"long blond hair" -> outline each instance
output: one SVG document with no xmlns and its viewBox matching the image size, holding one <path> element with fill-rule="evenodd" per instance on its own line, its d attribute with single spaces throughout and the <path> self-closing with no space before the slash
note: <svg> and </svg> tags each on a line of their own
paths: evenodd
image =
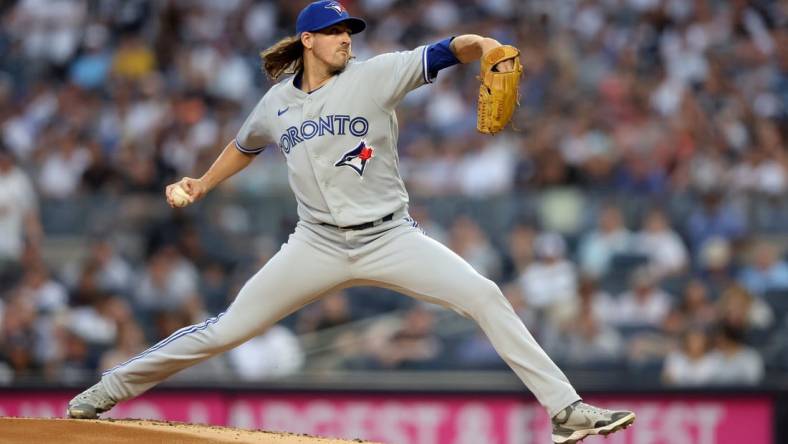
<svg viewBox="0 0 788 444">
<path fill-rule="evenodd" d="M 263 61 L 263 70 L 270 79 L 276 81 L 283 75 L 296 73 L 302 69 L 304 64 L 303 58 L 304 48 L 301 42 L 300 36 L 289 36 L 280 40 L 270 47 L 261 52 L 260 55 Z"/>
</svg>

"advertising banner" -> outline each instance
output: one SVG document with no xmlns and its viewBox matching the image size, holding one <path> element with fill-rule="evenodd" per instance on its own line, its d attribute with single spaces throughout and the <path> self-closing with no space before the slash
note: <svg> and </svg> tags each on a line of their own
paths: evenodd
<svg viewBox="0 0 788 444">
<path fill-rule="evenodd" d="M 115 418 L 145 418 L 210 424 L 353 439 L 358 438 L 393 444 L 538 444 L 550 442 L 550 421 L 545 411 L 530 398 L 511 395 L 373 395 L 253 393 L 249 394 L 215 391 L 155 391 L 118 405 L 108 416 Z M 657 395 L 588 398 L 589 402 L 611 409 L 624 408 L 636 411 L 638 418 L 634 426 L 605 440 L 607 444 L 772 444 L 772 404 L 770 398 L 755 396 L 700 396 Z M 69 395 L 14 391 L 0 393 L 0 416 L 63 417 Z"/>
</svg>

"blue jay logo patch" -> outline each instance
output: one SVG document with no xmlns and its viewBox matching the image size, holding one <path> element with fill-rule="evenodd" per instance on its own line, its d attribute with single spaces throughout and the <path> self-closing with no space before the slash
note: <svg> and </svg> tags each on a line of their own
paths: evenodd
<svg viewBox="0 0 788 444">
<path fill-rule="evenodd" d="M 363 138 L 360 143 L 353 149 L 344 154 L 335 164 L 336 167 L 347 166 L 351 168 L 361 177 L 363 177 L 364 170 L 368 161 L 374 156 L 374 148 L 367 145 L 365 140 Z"/>
<path fill-rule="evenodd" d="M 337 1 L 332 1 L 325 6 L 326 9 L 332 9 L 340 15 L 347 10 Z"/>
</svg>

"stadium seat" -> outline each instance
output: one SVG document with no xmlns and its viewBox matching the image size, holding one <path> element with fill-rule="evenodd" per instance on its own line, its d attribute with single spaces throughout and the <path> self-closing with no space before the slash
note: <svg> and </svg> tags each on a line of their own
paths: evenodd
<svg viewBox="0 0 788 444">
<path fill-rule="evenodd" d="M 763 298 L 773 309 L 775 317 L 775 324 L 780 325 L 788 312 L 788 288 L 783 289 L 772 289 L 764 293 Z"/>
<path fill-rule="evenodd" d="M 617 327 L 618 332 L 621 334 L 624 339 L 628 340 L 633 338 L 637 336 L 648 334 L 653 335 L 659 335 L 663 334 L 662 330 L 658 327 L 647 325 L 622 325 Z"/>
<path fill-rule="evenodd" d="M 611 259 L 610 266 L 610 270 L 617 270 L 624 269 L 632 271 L 638 267 L 644 265 L 648 262 L 648 257 L 644 255 L 640 254 L 619 253 L 614 255 Z"/>
<path fill-rule="evenodd" d="M 691 276 L 687 274 L 679 274 L 681 275 L 668 276 L 661 281 L 659 285 L 663 290 L 678 300 L 682 298 L 685 288 L 691 279 Z"/>
<path fill-rule="evenodd" d="M 630 276 L 637 268 L 647 263 L 648 259 L 646 256 L 637 254 L 616 254 L 611 258 L 608 272 L 600 279 L 600 287 L 612 294 L 619 294 L 628 288 Z"/>
</svg>

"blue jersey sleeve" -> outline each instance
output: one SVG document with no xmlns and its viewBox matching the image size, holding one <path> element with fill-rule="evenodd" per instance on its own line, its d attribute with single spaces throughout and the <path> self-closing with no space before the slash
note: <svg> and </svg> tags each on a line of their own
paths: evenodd
<svg viewBox="0 0 788 444">
<path fill-rule="evenodd" d="M 454 37 L 451 37 L 430 45 L 426 48 L 425 63 L 426 79 L 429 84 L 436 78 L 438 71 L 460 63 L 450 48 L 450 44 Z"/>
</svg>

